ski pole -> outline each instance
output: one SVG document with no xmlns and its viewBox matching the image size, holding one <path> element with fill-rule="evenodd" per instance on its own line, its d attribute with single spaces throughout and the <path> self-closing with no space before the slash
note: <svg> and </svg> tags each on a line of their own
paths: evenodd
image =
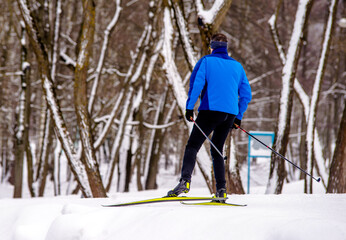
<svg viewBox="0 0 346 240">
<path fill-rule="evenodd" d="M 321 179 L 320 178 L 316 178 L 314 177 L 310 174 L 292 162 L 282 155 L 271 148 L 251 134 L 249 133 L 238 125 L 236 124 L 234 124 L 234 125 L 248 135 L 256 140 L 263 145 L 269 149 L 274 153 L 285 160 L 304 173 L 309 176 L 313 179 L 318 182 L 320 182 Z"/>
<path fill-rule="evenodd" d="M 195 125 L 201 132 L 206 138 L 218 153 L 225 161 L 227 158 L 227 156 L 222 156 L 224 155 L 220 152 L 209 138 L 199 126 L 194 120 L 193 117 L 190 117 L 190 118 L 193 122 Z"/>
</svg>

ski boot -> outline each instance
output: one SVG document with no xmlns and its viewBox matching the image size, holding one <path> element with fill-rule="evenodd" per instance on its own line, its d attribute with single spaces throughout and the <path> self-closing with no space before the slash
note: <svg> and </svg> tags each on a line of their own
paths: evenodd
<svg viewBox="0 0 346 240">
<path fill-rule="evenodd" d="M 181 179 L 178 185 L 173 189 L 168 192 L 166 197 L 177 197 L 179 194 L 184 193 L 188 193 L 190 189 L 190 181 L 188 180 Z"/>
<path fill-rule="evenodd" d="M 224 198 L 224 200 L 213 200 L 214 202 L 225 203 L 227 196 L 226 189 L 224 188 L 222 188 L 218 190 L 217 191 L 215 195 L 216 198 Z"/>
</svg>

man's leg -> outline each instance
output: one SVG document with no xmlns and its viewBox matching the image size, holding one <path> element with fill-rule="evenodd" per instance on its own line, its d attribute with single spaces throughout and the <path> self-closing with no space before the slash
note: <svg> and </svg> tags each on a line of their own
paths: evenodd
<svg viewBox="0 0 346 240">
<path fill-rule="evenodd" d="M 194 125 L 187 144 L 185 150 L 183 161 L 183 164 L 181 172 L 181 178 L 179 184 L 173 189 L 168 192 L 166 196 L 177 196 L 183 192 L 187 193 L 189 191 L 191 178 L 193 170 L 195 166 L 197 153 L 205 140 L 205 137 L 198 128 Z M 215 129 L 215 127 L 227 119 L 227 115 L 226 113 L 211 111 L 200 111 L 197 117 L 196 122 L 198 125 L 207 136 Z"/>
<path fill-rule="evenodd" d="M 216 127 L 214 130 L 213 136 L 211 140 L 217 148 L 222 154 L 223 151 L 223 147 L 231 126 L 232 126 L 233 123 L 236 115 L 228 114 L 227 119 Z M 225 169 L 224 160 L 216 150 L 212 147 L 211 148 L 211 153 L 213 161 L 214 172 L 216 181 L 216 186 L 217 190 L 222 189 L 220 188 L 225 188 L 226 183 L 225 176 Z"/>
<path fill-rule="evenodd" d="M 196 162 L 196 157 L 198 152 L 206 138 L 205 137 L 198 128 L 194 125 L 188 141 L 186 146 L 183 160 L 183 164 L 181 174 L 181 178 L 187 180 L 191 180 L 191 176 Z M 209 111 L 200 111 L 197 117 L 196 122 L 203 131 L 207 136 L 213 131 L 216 126 L 217 121 L 216 123 Z"/>
</svg>

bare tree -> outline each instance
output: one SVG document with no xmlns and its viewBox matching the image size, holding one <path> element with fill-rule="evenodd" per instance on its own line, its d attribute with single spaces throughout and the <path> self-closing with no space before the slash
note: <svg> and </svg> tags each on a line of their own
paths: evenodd
<svg viewBox="0 0 346 240">
<path fill-rule="evenodd" d="M 321 91 L 321 87 L 324 74 L 324 71 L 327 60 L 330 45 L 336 10 L 338 0 L 332 0 L 330 4 L 329 13 L 329 17 L 326 26 L 324 36 L 324 40 L 322 46 L 321 54 L 316 76 L 314 84 L 313 91 L 310 104 L 310 110 L 308 119 L 307 130 L 306 142 L 307 148 L 307 167 L 309 173 L 313 175 L 313 167 L 314 163 L 313 159 L 314 137 L 316 121 L 317 104 Z M 312 180 L 310 177 L 307 185 L 307 192 L 312 194 Z M 321 162 L 320 166 L 324 164 Z"/>
<path fill-rule="evenodd" d="M 345 105 L 342 118 L 336 143 L 335 150 L 333 158 L 330 169 L 329 180 L 328 182 L 327 193 L 346 193 L 346 164 L 345 160 L 346 156 L 346 107 Z"/>
<path fill-rule="evenodd" d="M 18 0 L 0 2 L 0 7 L 7 10 L 0 17 L 0 160 L 1 182 L 11 182 L 17 177 L 15 191 L 19 191 L 19 183 L 28 183 L 28 188 L 32 196 L 47 194 L 46 187 L 54 185 L 54 195 L 82 192 L 85 197 L 105 196 L 106 191 L 131 191 L 134 186 L 139 190 L 161 187 L 158 180 L 163 168 L 171 173 L 173 177 L 178 177 L 184 146 L 192 126 L 181 118 L 184 114 L 188 83 L 191 72 L 199 57 L 207 52 L 210 36 L 217 31 L 226 34 L 229 40 L 228 53 L 244 66 L 253 91 L 253 97 L 242 123 L 247 130 L 259 130 L 272 131 L 277 126 L 276 150 L 304 168 L 309 155 L 309 172 L 320 176 L 325 186 L 329 177 L 331 192 L 337 192 L 337 183 L 342 181 L 342 161 L 332 160 L 335 142 L 342 151 L 342 141 L 336 141 L 339 124 L 342 114 L 340 110 L 344 105 L 345 85 L 343 79 L 345 57 L 343 40 L 345 32 L 338 24 L 334 28 L 323 27 L 328 20 L 327 3 L 322 0 L 269 1 L 215 0 L 170 0 L 116 1 L 97 0 L 76 1 Z M 244 193 L 240 176 L 246 162 L 247 152 L 247 135 L 233 130 L 226 143 L 225 151 L 229 157 L 226 162 L 227 192 L 240 194 Z M 282 159 L 273 159 L 269 193 L 280 193 L 284 180 L 290 181 L 302 177 L 291 167 L 286 168 Z M 212 161 L 205 143 L 198 155 L 196 172 L 202 175 L 209 190 L 213 191 Z M 29 91 L 30 124 L 21 128 L 20 110 L 24 102 L 20 96 L 24 89 Z M 344 3 L 336 0 L 330 0 L 334 5 L 334 20 L 343 17 Z M 28 180 L 21 175 L 24 169 L 18 164 L 20 171 L 14 172 L 15 159 L 27 160 Z M 20 135 L 19 129 L 26 130 L 30 144 L 25 148 L 14 138 Z M 30 62 L 30 75 L 27 86 L 21 84 L 25 62 Z M 27 41 L 24 45 L 18 44 L 21 34 L 21 26 L 18 20 L 24 20 Z M 27 48 L 27 61 L 21 61 L 22 45 Z M 333 159 L 344 157 L 336 150 Z M 304 49 L 299 56 L 301 43 Z"/>
<path fill-rule="evenodd" d="M 83 9 L 84 13 L 82 30 L 80 38 L 80 45 L 75 71 L 74 96 L 77 119 L 83 149 L 82 158 L 88 177 L 93 197 L 106 197 L 106 194 L 99 171 L 98 164 L 95 153 L 89 113 L 88 109 L 87 90 L 87 72 L 89 64 L 89 60 L 91 53 L 95 28 L 95 4 L 93 0 L 83 0 Z"/>
<path fill-rule="evenodd" d="M 85 169 L 84 165 L 80 163 L 76 154 L 76 151 L 74 147 L 61 112 L 59 104 L 57 101 L 54 85 L 51 77 L 50 70 L 47 47 L 40 41 L 40 34 L 38 30 L 37 26 L 33 20 L 31 15 L 30 10 L 26 2 L 22 1 L 17 1 L 24 21 L 26 26 L 27 33 L 39 64 L 41 75 L 42 73 L 42 83 L 48 105 L 52 113 L 55 125 L 55 129 L 64 149 L 66 155 L 68 159 L 72 170 L 80 186 L 84 196 L 88 197 L 92 197 L 92 192 L 87 178 Z"/>
<path fill-rule="evenodd" d="M 302 33 L 306 25 L 313 0 L 303 0 L 303 1 L 299 1 L 293 30 L 291 36 L 285 64 L 282 71 L 282 86 L 279 110 L 278 124 L 277 126 L 274 144 L 274 148 L 283 155 L 286 153 L 288 141 L 288 136 L 290 129 L 291 109 L 292 111 L 293 86 L 302 43 L 301 39 Z M 278 194 L 281 193 L 285 177 L 286 177 L 285 164 L 281 158 L 276 155 L 272 155 L 271 160 L 270 174 L 267 186 L 266 193 L 274 193 Z"/>
<path fill-rule="evenodd" d="M 21 32 L 21 64 L 22 68 L 21 83 L 21 89 L 19 105 L 18 110 L 18 119 L 15 138 L 16 140 L 16 153 L 14 179 L 14 198 L 18 198 L 22 197 L 23 170 L 23 166 L 27 149 L 30 149 L 28 140 L 29 136 L 30 102 L 30 65 L 28 62 L 26 40 L 25 28 L 24 23 L 22 23 Z M 29 176 L 32 178 L 32 171 L 29 171 Z M 30 189 L 32 189 L 32 179 L 31 183 Z M 28 164 L 28 168 L 33 165 Z"/>
</svg>

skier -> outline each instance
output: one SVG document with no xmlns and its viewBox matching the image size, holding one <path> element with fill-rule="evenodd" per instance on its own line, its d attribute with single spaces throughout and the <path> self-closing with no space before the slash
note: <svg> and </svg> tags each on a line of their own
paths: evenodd
<svg viewBox="0 0 346 240">
<path fill-rule="evenodd" d="M 197 62 L 191 75 L 185 116 L 188 121 L 192 122 L 194 117 L 193 110 L 199 95 L 201 99 L 196 123 L 207 136 L 213 132 L 213 135 L 211 140 L 221 154 L 222 152 L 224 143 L 229 132 L 230 128 L 237 128 L 234 124 L 240 126 L 243 115 L 252 97 L 249 83 L 244 70 L 241 64 L 232 58 L 228 56 L 227 47 L 227 37 L 220 33 L 212 35 L 210 46 L 211 54 L 204 56 Z M 191 176 L 195 165 L 197 153 L 205 140 L 204 134 L 194 125 L 185 149 L 180 181 L 176 187 L 167 193 L 167 197 L 175 197 L 182 193 L 186 193 L 190 191 Z M 215 197 L 227 198 L 226 187 L 224 158 L 211 146 L 211 153 L 216 183 L 216 192 Z"/>
</svg>

